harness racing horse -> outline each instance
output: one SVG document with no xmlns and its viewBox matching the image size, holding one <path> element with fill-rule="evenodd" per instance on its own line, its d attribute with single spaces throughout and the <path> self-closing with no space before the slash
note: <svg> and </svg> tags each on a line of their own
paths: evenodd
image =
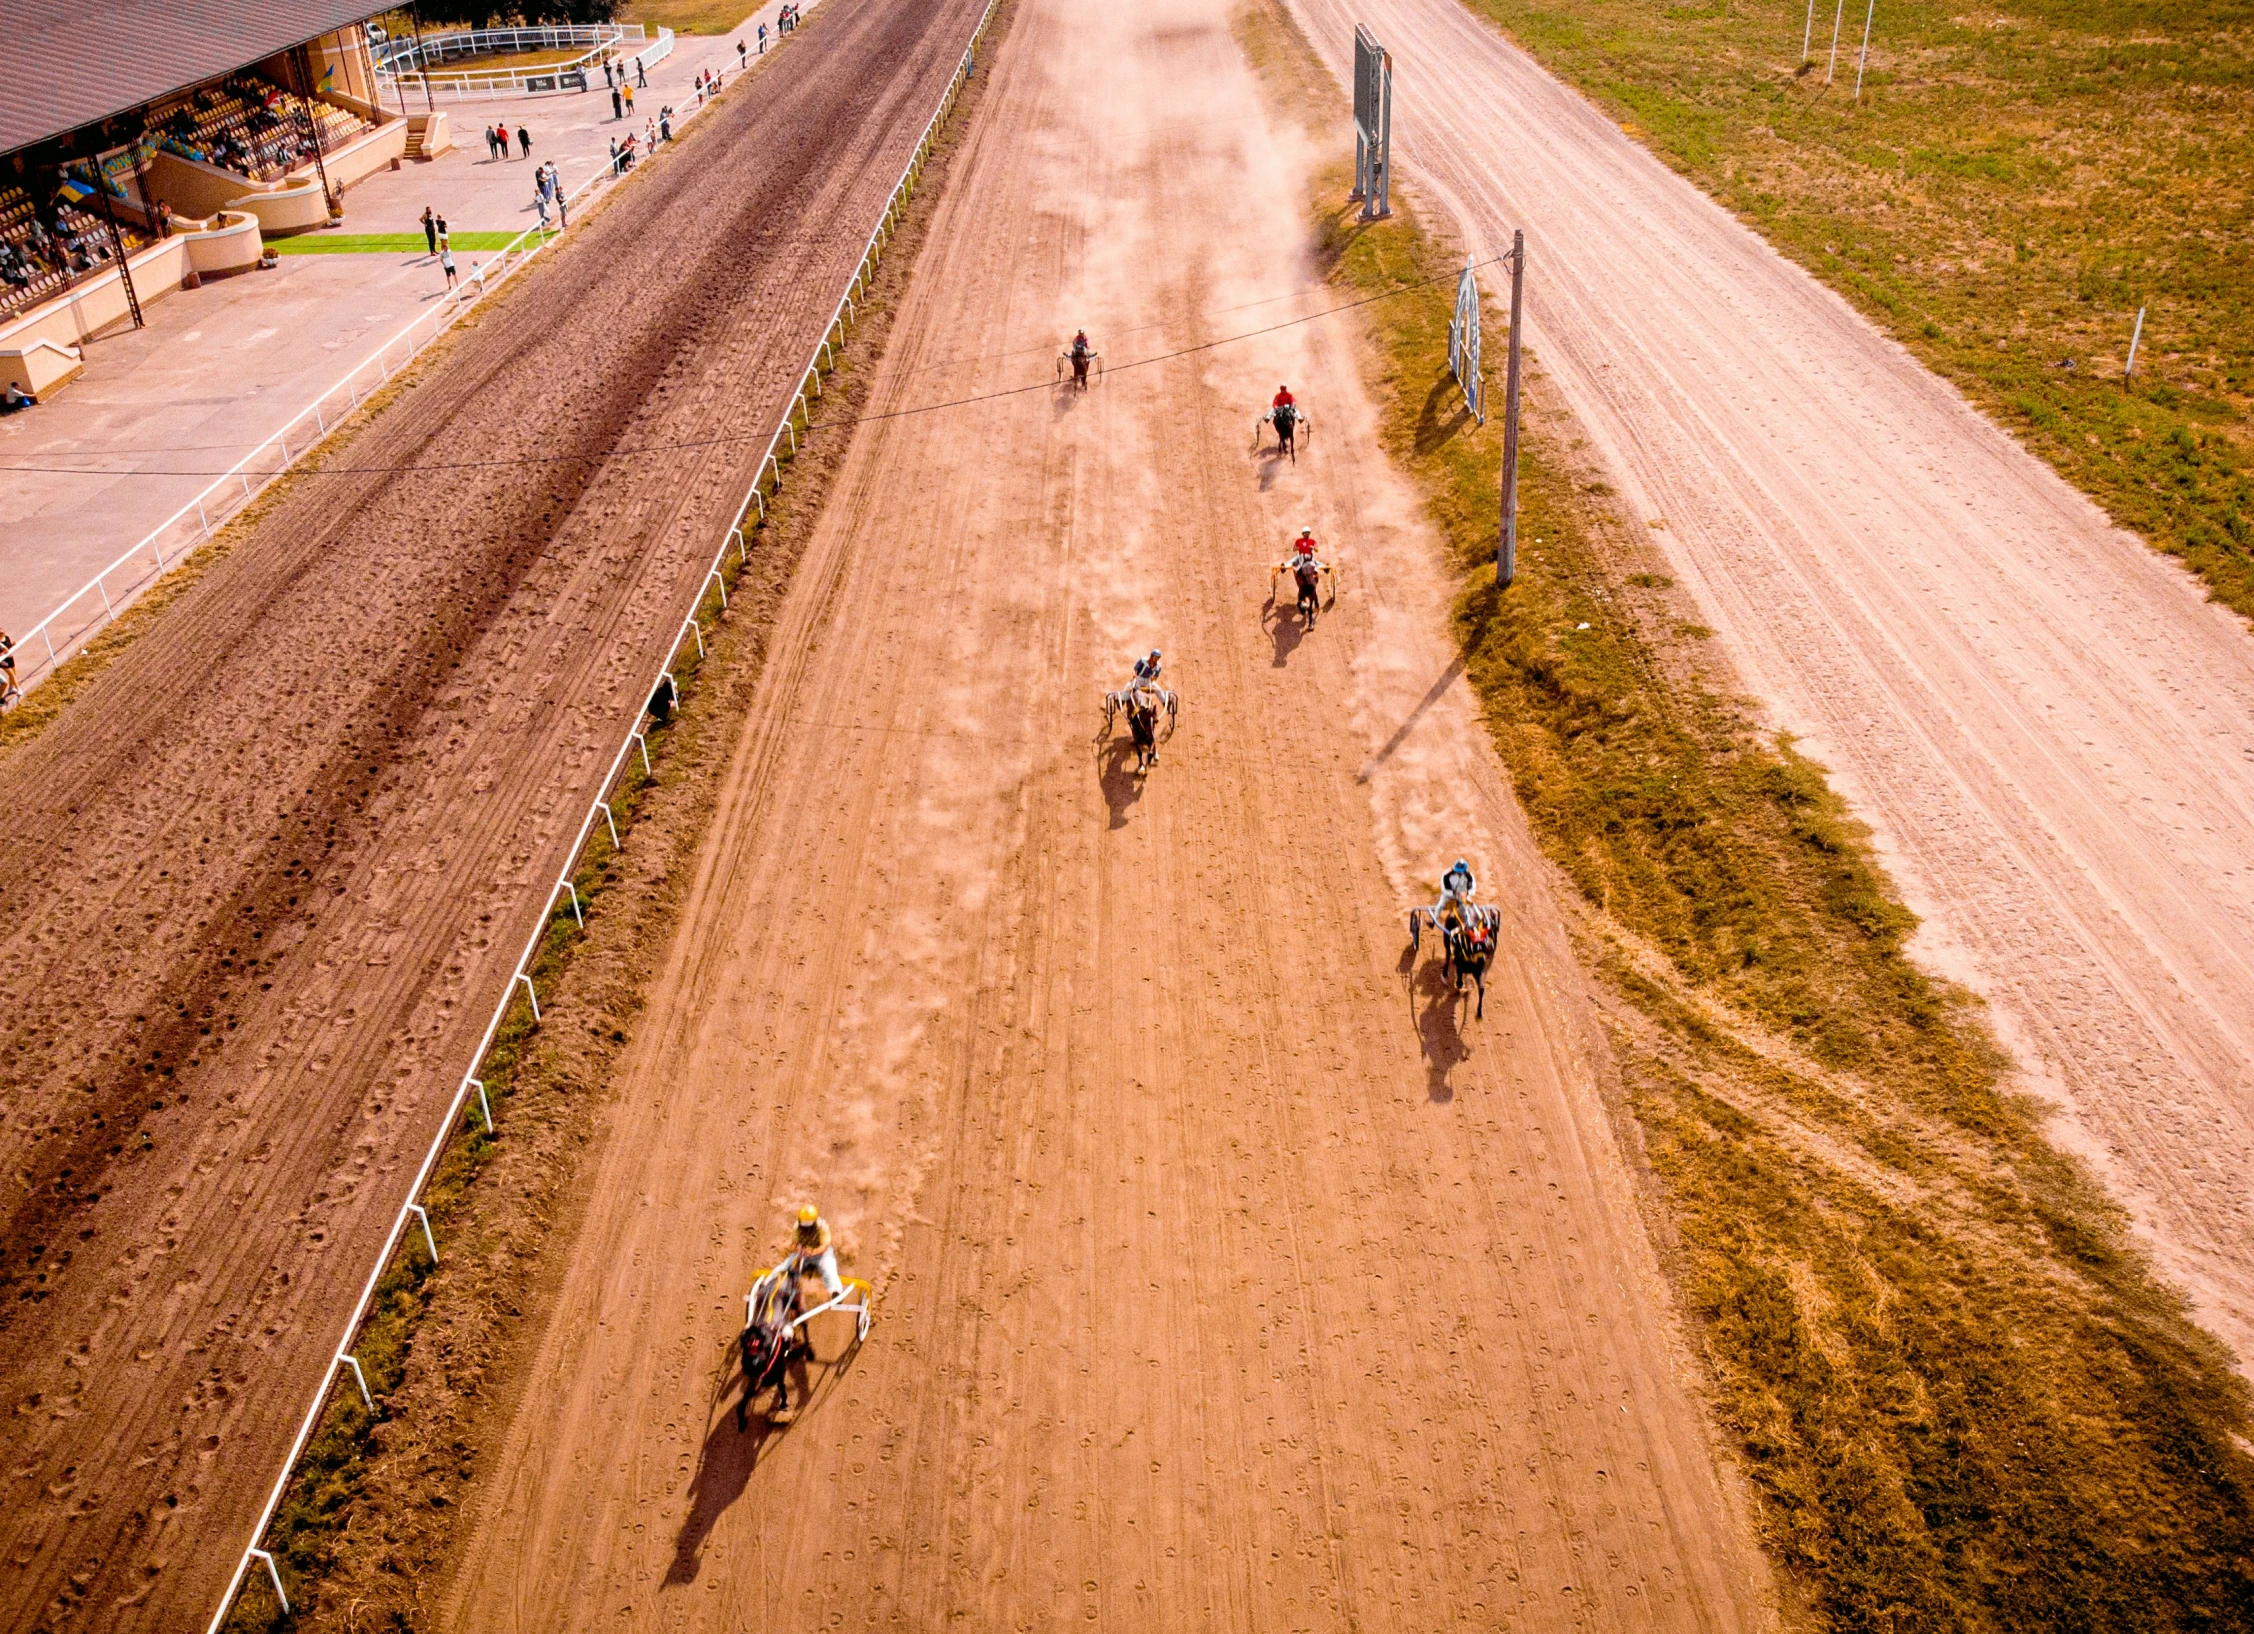
<svg viewBox="0 0 2254 1634">
<path fill-rule="evenodd" d="M 1443 938 L 1444 974 L 1459 995 L 1464 977 L 1472 977 L 1477 991 L 1476 1016 L 1483 1019 L 1484 978 L 1495 954 L 1500 926 L 1500 912 L 1492 906 L 1474 906 L 1449 912 L 1445 918 L 1436 918 L 1431 908 L 1412 908 L 1409 919 L 1413 952 L 1419 946 L 1422 926 L 1430 922 Z"/>
<path fill-rule="evenodd" d="M 771 1387 L 775 1392 L 775 1414 L 789 1412 L 787 1364 L 805 1348 L 805 1340 L 795 1337 L 802 1298 L 796 1269 L 785 1264 L 762 1275 L 747 1298 L 747 1322 L 740 1339 L 745 1389 L 737 1407 L 738 1431 L 746 1429 L 753 1398 Z"/>
<path fill-rule="evenodd" d="M 1057 373 L 1060 380 L 1068 364 L 1076 390 L 1085 391 L 1090 383 L 1091 367 L 1100 370 L 1101 353 L 1093 349 L 1069 348 L 1059 353 Z"/>
<path fill-rule="evenodd" d="M 1278 437 L 1279 457 L 1286 455 L 1296 464 L 1296 445 L 1299 434 L 1311 430 L 1311 421 L 1304 411 L 1292 404 L 1274 406 L 1262 415 L 1255 428 L 1255 447 L 1259 442 L 1259 426 L 1264 424 L 1273 426 Z"/>
<path fill-rule="evenodd" d="M 1311 630 L 1316 622 L 1319 584 L 1323 570 L 1311 561 L 1301 560 L 1293 565 L 1292 569 L 1297 588 L 1297 610 L 1306 628 Z"/>
<path fill-rule="evenodd" d="M 1145 775 L 1157 762 L 1160 718 L 1163 713 L 1168 737 L 1172 732 L 1178 709 L 1178 699 L 1175 693 L 1146 683 L 1106 694 L 1104 699 L 1105 725 L 1108 730 L 1120 712 L 1125 711 L 1136 754 L 1136 772 Z"/>
</svg>

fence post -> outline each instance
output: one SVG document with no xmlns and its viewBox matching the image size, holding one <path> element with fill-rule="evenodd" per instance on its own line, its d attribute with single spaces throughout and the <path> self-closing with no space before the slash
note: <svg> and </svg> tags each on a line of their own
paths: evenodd
<svg viewBox="0 0 2254 1634">
<path fill-rule="evenodd" d="M 646 735 L 638 729 L 632 735 L 639 746 L 644 767 L 646 777 L 654 777 L 647 748 Z"/>
<path fill-rule="evenodd" d="M 249 1555 L 263 1560 L 267 1567 L 271 1581 L 284 1614 L 289 1616 L 290 1608 L 272 1555 L 265 1550 L 253 1548 L 247 1551 Z"/>
<path fill-rule="evenodd" d="M 541 1018 L 535 987 L 529 975 L 520 971 L 515 977 L 516 981 L 523 983 L 527 992 L 531 1007 L 533 1018 L 537 1025 Z"/>
<path fill-rule="evenodd" d="M 374 1410 L 372 1397 L 363 1371 L 355 1356 L 340 1352 L 337 1358 L 337 1363 L 351 1368 L 356 1379 L 367 1410 L 372 1414 Z"/>
<path fill-rule="evenodd" d="M 611 809 L 606 800 L 595 803 L 603 813 L 614 851 L 621 850 L 622 846 Z"/>
<path fill-rule="evenodd" d="M 496 1133 L 484 1082 L 480 1079 L 471 1079 L 470 1083 L 477 1090 L 480 1107 L 488 1134 Z"/>
<path fill-rule="evenodd" d="M 716 567 L 708 575 L 708 580 L 718 587 L 723 611 L 727 610 L 728 601 L 725 583 L 720 571 Z M 738 541 L 740 546 L 740 530 L 732 530 L 737 532 Z"/>
<path fill-rule="evenodd" d="M 438 1263 L 439 1257 L 427 1212 L 422 1205 L 411 1202 L 405 1205 L 406 1209 L 416 1214 L 420 1220 L 433 1263 Z"/>
<path fill-rule="evenodd" d="M 568 878 L 559 880 L 558 888 L 568 893 L 576 923 L 580 929 L 584 930 L 584 920 L 574 883 Z M 553 895 L 551 892 L 551 904 Z"/>
</svg>

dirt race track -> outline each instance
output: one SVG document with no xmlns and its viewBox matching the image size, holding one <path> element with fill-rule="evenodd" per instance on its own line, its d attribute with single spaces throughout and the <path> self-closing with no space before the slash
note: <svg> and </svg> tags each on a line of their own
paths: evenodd
<svg viewBox="0 0 2254 1634">
<path fill-rule="evenodd" d="M 2065 1108 L 2055 1133 L 2091 1159 L 2207 1324 L 2254 1365 L 2254 848 L 2254 638 L 2180 569 L 2123 532 L 1901 350 L 1455 2 L 1291 0 L 1334 71 L 1344 71 L 1356 21 L 1369 24 L 1396 58 L 1396 138 L 1408 177 L 1488 253 L 1507 249 L 1512 226 L 1529 233 L 1529 340 L 1614 484 L 1623 520 L 1662 523 L 1670 556 L 1751 689 L 1873 825 L 1892 874 L 1925 921 L 1920 956 L 1979 991 L 2030 1082 Z"/>
<path fill-rule="evenodd" d="M 978 12 L 973 1 L 841 0 L 533 272 L 335 460 L 366 472 L 308 481 L 41 738 L 0 766 L 0 912 L 11 932 L 0 982 L 0 1059 L 6 1060 L 7 1298 L 0 1306 L 0 1375 L 6 1381 L 0 1628 L 182 1629 L 207 1619 L 371 1260 L 612 751 Z"/>
<path fill-rule="evenodd" d="M 1085 321 L 1115 368 L 1085 397 L 1054 388 L 863 426 L 799 573 L 674 944 L 634 1043 L 587 1214 L 439 1620 L 461 1630 L 832 1628 L 1760 1628 L 1769 1620 L 1766 1572 L 1710 1450 L 1598 1084 L 1591 1021 L 1535 854 L 1452 665 L 1434 543 L 1381 458 L 1339 318 L 1134 371 L 1116 366 L 1328 305 L 1303 257 L 1309 154 L 1267 122 L 1218 0 L 1020 0 L 894 332 L 871 407 L 904 409 L 1047 380 L 1059 340 Z M 720 1387 L 751 1274 L 781 1249 L 789 1207 L 818 1197 L 881 1300 L 871 1341 L 839 1372 L 842 1318 L 823 1318 L 813 1406 L 788 1428 L 739 1430 Z M 1504 906 L 1506 952 L 1478 1021 L 1406 949 L 1404 910 L 1462 850 Z M 1183 700 L 1182 728 L 1145 784 L 1099 727 L 1098 699 L 1154 644 Z M 1269 569 L 1300 522 L 1334 543 L 1345 589 L 1315 630 L 1268 603 Z M 1300 389 L 1317 424 L 1297 466 L 1252 453 L 1252 422 L 1280 378 Z"/>
</svg>

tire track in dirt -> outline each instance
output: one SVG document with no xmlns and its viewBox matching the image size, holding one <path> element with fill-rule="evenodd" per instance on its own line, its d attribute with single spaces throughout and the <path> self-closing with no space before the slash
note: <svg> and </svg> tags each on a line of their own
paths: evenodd
<svg viewBox="0 0 2254 1634">
<path fill-rule="evenodd" d="M 861 426 L 795 584 L 596 1161 L 599 1175 L 443 1603 L 446 1626 L 482 1630 L 903 1626 L 1333 1629 L 1435 1625 L 1745 1630 L 1771 1624 L 1767 1571 L 1705 1430 L 1602 1094 L 1599 1038 L 1536 851 L 1452 665 L 1439 547 L 1380 455 L 1343 324 L 1319 324 L 1111 378 L 1086 395 L 1036 393 Z M 1308 152 L 1267 122 L 1218 0 L 1017 0 L 873 387 L 874 412 L 1022 386 L 1078 322 L 1131 357 L 1215 339 L 1245 304 L 1320 283 L 1305 256 Z M 871 1343 L 790 1428 L 739 1430 L 719 1384 L 748 1283 L 813 1196 L 881 1297 Z M 1512 948 L 1477 1023 L 1403 946 L 1404 907 L 1460 849 L 1479 861 Z M 1146 784 L 1094 730 L 1099 696 L 1152 644 L 1184 695 L 1183 728 Z M 1263 603 L 1269 568 L 1298 522 L 1334 542 L 1349 589 L 1312 633 Z M 1321 422 L 1309 457 L 1281 469 L 1248 453 L 1250 421 L 1286 378 Z"/>
<path fill-rule="evenodd" d="M 363 471 L 303 481 L 55 726 L 0 766 L 15 841 L 0 856 L 0 909 L 15 933 L 0 987 L 9 1226 L 0 1370 L 8 1385 L 0 1555 L 10 1565 L 0 1627 L 174 1627 L 205 1616 L 438 1112 L 454 1085 L 640 685 L 655 664 L 977 10 L 861 2 L 820 11 L 801 35 L 463 332 L 418 382 L 330 458 Z"/>
</svg>

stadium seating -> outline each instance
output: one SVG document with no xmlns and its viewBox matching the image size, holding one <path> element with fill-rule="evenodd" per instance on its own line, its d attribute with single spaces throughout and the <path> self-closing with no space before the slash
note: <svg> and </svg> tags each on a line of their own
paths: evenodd
<svg viewBox="0 0 2254 1634">
<path fill-rule="evenodd" d="M 65 289 L 80 276 L 99 270 L 114 259 L 110 226 L 101 216 L 58 197 L 54 207 L 43 212 L 23 187 L 0 187 L 0 318 L 14 315 Z M 121 221 L 120 226 L 129 254 L 149 240 Z"/>
<path fill-rule="evenodd" d="M 364 134 L 372 125 L 348 110 L 326 102 L 310 101 L 252 76 L 238 75 L 188 94 L 152 120 L 151 130 L 163 132 L 162 147 L 174 154 L 236 172 L 255 182 L 272 181 L 312 159 L 314 148 L 307 116 L 319 125 L 321 147 L 331 150 Z"/>
</svg>

